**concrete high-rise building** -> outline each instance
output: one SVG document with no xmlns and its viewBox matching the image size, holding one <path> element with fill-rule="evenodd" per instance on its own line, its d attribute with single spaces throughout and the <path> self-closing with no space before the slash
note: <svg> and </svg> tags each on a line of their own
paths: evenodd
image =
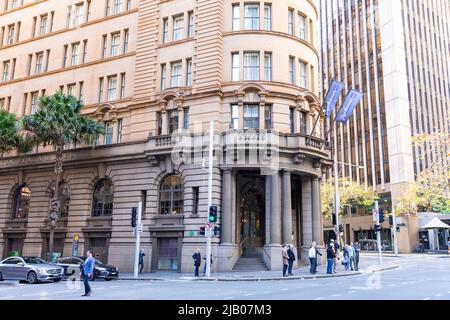
<svg viewBox="0 0 450 320">
<path fill-rule="evenodd" d="M 333 78 L 344 83 L 346 89 L 354 88 L 364 92 L 364 98 L 347 125 L 336 125 L 332 133 L 333 152 L 339 160 L 339 176 L 349 178 L 377 191 L 381 196 L 380 205 L 391 212 L 392 206 L 413 181 L 417 175 L 433 163 L 439 163 L 443 172 L 448 166 L 448 150 L 440 150 L 430 142 L 412 148 L 411 137 L 421 134 L 432 134 L 438 132 L 448 136 L 450 128 L 450 70 L 449 66 L 450 42 L 450 0 L 317 0 L 320 11 L 321 64 L 322 80 L 321 87 L 326 91 L 328 84 Z M 367 244 L 374 238 L 372 217 L 356 215 L 352 218 L 344 218 L 346 240 L 368 239 Z M 402 217 L 400 221 L 402 226 L 399 238 L 400 250 L 406 252 L 413 250 L 418 238 L 418 225 L 416 217 Z M 388 229 L 383 232 L 383 239 L 389 248 L 391 235 Z"/>
<path fill-rule="evenodd" d="M 145 271 L 166 270 L 191 271 L 192 255 L 198 246 L 204 253 L 205 238 L 198 232 L 207 219 L 208 176 L 202 165 L 207 158 L 209 120 L 215 121 L 215 159 L 213 177 L 213 205 L 218 205 L 220 233 L 212 241 L 213 271 L 232 270 L 242 255 L 263 261 L 268 269 L 281 269 L 281 243 L 293 243 L 302 259 L 308 259 L 304 252 L 313 240 L 323 243 L 319 180 L 329 164 L 329 150 L 323 146 L 321 121 L 310 139 L 308 136 L 319 113 L 319 53 L 316 32 L 319 11 L 311 0 L 245 1 L 219 0 L 139 0 L 76 0 L 20 1 L 5 0 L 0 9 L 1 107 L 22 116 L 33 113 L 39 106 L 38 98 L 60 89 L 79 98 L 85 105 L 83 110 L 105 124 L 106 132 L 95 149 L 68 145 L 65 151 L 64 180 L 61 186 L 62 213 L 55 234 L 55 251 L 64 256 L 71 256 L 74 236 L 79 236 L 79 254 L 90 247 L 99 259 L 118 266 L 123 272 L 133 270 L 134 238 L 130 222 L 132 207 L 143 201 L 143 223 L 142 246 L 146 253 Z M 53 150 L 39 148 L 34 154 L 24 157 L 9 156 L 0 160 L 0 251 L 4 256 L 16 251 L 24 255 L 46 256 L 49 231 L 47 217 L 52 188 Z"/>
</svg>

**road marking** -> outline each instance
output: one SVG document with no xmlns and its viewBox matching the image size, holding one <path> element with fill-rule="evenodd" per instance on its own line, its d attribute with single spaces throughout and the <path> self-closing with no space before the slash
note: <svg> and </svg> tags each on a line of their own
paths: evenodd
<svg viewBox="0 0 450 320">
<path fill-rule="evenodd" d="M 234 296 L 229 296 L 231 297 L 225 297 L 224 300 L 229 300 L 234 298 Z"/>
<path fill-rule="evenodd" d="M 439 297 L 440 297 L 444 295 L 443 293 L 439 293 L 434 296 Z"/>
<path fill-rule="evenodd" d="M 325 298 L 322 297 L 318 297 L 316 298 L 312 299 L 314 300 L 321 300 Z"/>
<path fill-rule="evenodd" d="M 244 296 L 251 296 L 255 294 L 253 293 L 246 293 L 248 294 L 244 294 Z"/>
<path fill-rule="evenodd" d="M 16 297 L 14 296 L 7 296 L 3 297 L 0 297 L 0 299 L 12 299 Z"/>
<path fill-rule="evenodd" d="M 431 298 L 423 298 L 425 299 L 421 299 L 424 300 L 431 300 Z"/>
<path fill-rule="evenodd" d="M 330 296 L 334 297 L 338 297 L 342 295 L 340 294 L 334 294 Z"/>
<path fill-rule="evenodd" d="M 134 284 L 134 286 L 146 286 L 152 283 L 140 283 L 138 284 Z"/>
<path fill-rule="evenodd" d="M 110 289 L 119 288 L 121 287 L 119 286 L 109 286 Z"/>
</svg>

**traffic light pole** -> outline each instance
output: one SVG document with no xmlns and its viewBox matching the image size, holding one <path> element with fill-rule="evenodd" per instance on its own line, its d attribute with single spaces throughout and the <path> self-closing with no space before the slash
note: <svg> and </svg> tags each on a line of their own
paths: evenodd
<svg viewBox="0 0 450 320">
<path fill-rule="evenodd" d="M 212 193 L 213 171 L 213 158 L 214 136 L 214 120 L 210 121 L 209 144 L 209 162 L 208 193 L 208 206 L 207 223 L 209 223 L 209 209 L 212 204 Z M 206 255 L 205 259 L 206 267 L 206 277 L 209 278 L 211 274 L 211 269 L 210 271 L 211 265 L 211 232 L 208 232 L 206 239 L 207 240 L 206 247 Z"/>
<path fill-rule="evenodd" d="M 333 163 L 334 163 L 334 201 L 335 219 L 336 223 L 335 230 L 337 238 L 336 239 L 338 242 L 339 246 L 341 246 L 341 233 L 339 229 L 339 225 L 340 201 L 339 189 L 337 188 L 339 187 L 338 182 L 338 166 L 337 155 L 335 155 Z"/>
<path fill-rule="evenodd" d="M 375 207 L 377 214 L 377 219 L 376 224 L 378 227 L 378 229 L 376 233 L 377 235 L 377 243 L 378 259 L 378 263 L 379 267 L 381 267 L 382 261 L 382 255 L 381 240 L 381 236 L 379 212 L 379 205 L 378 201 L 379 200 L 375 201 Z"/>
<path fill-rule="evenodd" d="M 395 256 L 398 256 L 398 252 L 397 235 L 397 225 L 395 212 L 395 208 L 394 206 L 392 214 L 393 226 L 393 230 L 392 230 L 394 246 L 394 252 Z"/>
<path fill-rule="evenodd" d="M 134 274 L 134 278 L 138 278 L 139 259 L 140 247 L 140 231 L 142 212 L 142 201 L 140 201 L 138 205 L 138 211 L 137 224 L 135 230 L 136 241 L 135 254 Z"/>
</svg>

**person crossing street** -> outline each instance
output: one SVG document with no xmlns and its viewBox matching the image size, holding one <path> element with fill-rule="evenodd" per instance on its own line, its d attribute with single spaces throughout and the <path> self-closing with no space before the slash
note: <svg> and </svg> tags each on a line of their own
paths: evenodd
<svg viewBox="0 0 450 320">
<path fill-rule="evenodd" d="M 84 284 L 85 294 L 81 296 L 91 296 L 92 294 L 92 290 L 89 284 L 89 281 L 93 278 L 93 274 L 95 263 L 95 259 L 93 258 L 91 250 L 86 251 L 86 257 L 82 271 L 83 280 Z"/>
</svg>

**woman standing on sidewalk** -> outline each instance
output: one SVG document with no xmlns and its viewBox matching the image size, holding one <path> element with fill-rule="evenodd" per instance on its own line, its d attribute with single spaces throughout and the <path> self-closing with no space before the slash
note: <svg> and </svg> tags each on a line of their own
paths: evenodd
<svg viewBox="0 0 450 320">
<path fill-rule="evenodd" d="M 327 252 L 327 274 L 333 274 L 333 266 L 336 255 L 333 242 L 328 245 Z"/>
</svg>

